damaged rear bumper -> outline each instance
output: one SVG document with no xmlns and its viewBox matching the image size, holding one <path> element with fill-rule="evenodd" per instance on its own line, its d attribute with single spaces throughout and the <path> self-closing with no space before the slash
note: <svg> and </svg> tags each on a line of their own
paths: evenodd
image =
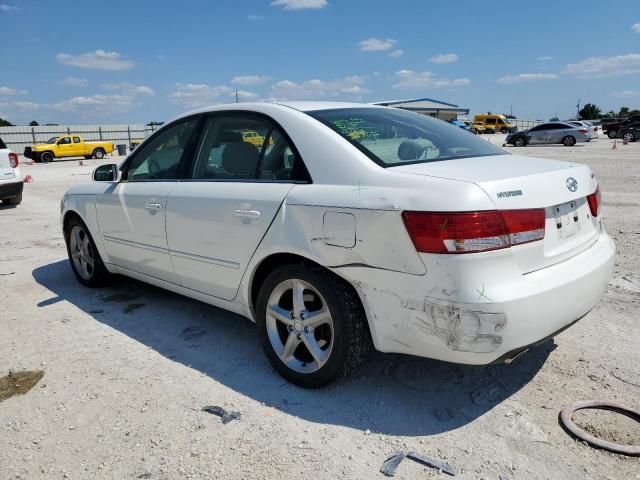
<svg viewBox="0 0 640 480">
<path fill-rule="evenodd" d="M 518 272 L 508 252 L 467 256 L 424 256 L 428 274 L 420 276 L 362 267 L 343 267 L 334 270 L 354 285 L 364 304 L 375 346 L 379 351 L 402 353 L 466 364 L 488 364 L 510 358 L 520 350 L 553 336 L 587 314 L 600 300 L 610 280 L 613 268 L 615 245 L 603 229 L 596 242 L 586 250 L 561 263 L 524 275 Z"/>
</svg>

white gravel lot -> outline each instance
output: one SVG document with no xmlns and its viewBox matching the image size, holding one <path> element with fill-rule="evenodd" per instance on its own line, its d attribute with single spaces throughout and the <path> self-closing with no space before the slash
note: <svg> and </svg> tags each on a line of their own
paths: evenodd
<svg viewBox="0 0 640 480">
<path fill-rule="evenodd" d="M 44 370 L 44 377 L 31 391 L 0 402 L 0 479 L 72 478 L 76 479 L 173 478 L 286 479 L 386 478 L 378 472 L 383 461 L 398 449 L 413 450 L 456 466 L 459 479 L 625 479 L 640 479 L 640 460 L 595 450 L 571 439 L 556 422 L 560 408 L 578 399 L 612 400 L 640 410 L 640 260 L 640 142 L 612 149 L 613 140 L 601 139 L 574 147 L 546 146 L 506 149 L 511 152 L 587 163 L 596 171 L 603 190 L 605 225 L 618 247 L 614 278 L 601 303 L 586 318 L 545 345 L 535 349 L 510 366 L 468 367 L 403 356 L 375 354 L 357 374 L 318 391 L 306 391 L 288 384 L 270 368 L 258 345 L 254 325 L 238 316 L 128 279 L 111 287 L 93 290 L 78 285 L 70 270 L 59 223 L 59 198 L 70 185 L 88 181 L 92 166 L 79 166 L 77 160 L 23 166 L 23 173 L 32 175 L 35 182 L 25 185 L 24 200 L 18 208 L 0 207 L 0 378 L 11 371 Z M 640 426 L 611 414 L 582 414 L 580 423 L 603 437 L 640 444 Z M 408 461 L 400 466 L 396 479 L 439 478 L 439 472 Z M 243 418 L 223 426 L 217 417 L 200 411 L 207 404 L 241 412 Z M 500 144 L 503 137 L 496 135 L 490 141 Z"/>
</svg>

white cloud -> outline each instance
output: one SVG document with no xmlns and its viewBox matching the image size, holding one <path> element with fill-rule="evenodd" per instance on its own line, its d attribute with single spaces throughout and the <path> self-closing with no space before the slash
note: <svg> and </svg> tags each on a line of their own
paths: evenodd
<svg viewBox="0 0 640 480">
<path fill-rule="evenodd" d="M 349 76 L 343 78 L 326 81 L 317 79 L 313 79 L 301 82 L 295 82 L 288 80 L 283 80 L 276 83 L 271 86 L 271 92 L 274 98 L 280 100 L 313 100 L 325 98 L 348 98 L 356 100 L 370 91 L 363 87 L 366 78 L 359 76 Z"/>
<path fill-rule="evenodd" d="M 3 112 L 9 112 L 15 113 L 30 112 L 39 109 L 40 105 L 37 103 L 26 101 L 13 101 L 11 102 L 0 102 L 0 110 Z M 10 113 L 6 116 L 11 116 Z M 2 114 L 5 115 L 5 113 Z"/>
<path fill-rule="evenodd" d="M 264 19 L 265 18 L 261 15 L 255 14 L 249 14 L 246 18 L 250 21 L 260 21 Z"/>
<path fill-rule="evenodd" d="M 19 7 L 7 4 L 1 3 L 0 4 L 0 11 L 4 12 L 19 11 L 20 9 Z"/>
<path fill-rule="evenodd" d="M 441 64 L 452 63 L 458 61 L 459 57 L 457 54 L 453 53 L 449 53 L 445 54 L 441 54 L 431 57 L 430 60 L 433 63 L 437 64 Z"/>
<path fill-rule="evenodd" d="M 81 87 L 87 87 L 88 83 L 86 79 L 82 78 L 72 77 L 74 76 L 69 76 L 59 81 L 58 84 L 66 86 Z"/>
<path fill-rule="evenodd" d="M 138 95 L 151 96 L 155 96 L 155 91 L 148 86 L 140 85 L 136 85 L 126 82 L 122 82 L 118 83 L 110 83 L 102 84 L 102 88 L 109 90 L 119 91 L 126 94 L 134 96 Z"/>
<path fill-rule="evenodd" d="M 542 57 L 538 57 L 537 60 L 542 61 L 548 61 L 552 60 L 553 57 L 549 56 L 540 56 Z"/>
<path fill-rule="evenodd" d="M 237 92 L 235 91 L 231 92 L 230 95 L 231 96 L 235 98 L 236 94 L 237 94 L 238 99 L 241 101 L 246 101 L 257 100 L 259 97 L 259 95 L 253 92 L 248 91 L 244 90 L 237 90 Z"/>
<path fill-rule="evenodd" d="M 512 84 L 530 81 L 547 80 L 553 80 L 558 79 L 558 75 L 550 73 L 525 73 L 517 75 L 504 76 L 497 79 L 497 82 L 501 84 Z"/>
<path fill-rule="evenodd" d="M 263 83 L 268 80 L 268 77 L 259 75 L 245 75 L 243 76 L 236 76 L 231 79 L 231 83 L 238 85 L 247 86 L 258 85 Z"/>
<path fill-rule="evenodd" d="M 583 78 L 598 78 L 612 76 L 617 76 L 640 73 L 640 53 L 633 53 L 631 54 L 622 55 L 611 57 L 591 57 L 574 64 L 568 64 L 563 72 L 570 75 L 574 75 Z"/>
<path fill-rule="evenodd" d="M 640 96 L 640 90 L 626 90 L 622 91 L 617 91 L 612 93 L 613 96 L 622 97 L 631 97 Z"/>
<path fill-rule="evenodd" d="M 24 90 L 19 90 L 4 86 L 0 86 L 0 96 L 7 96 L 22 95 L 28 93 Z"/>
<path fill-rule="evenodd" d="M 327 0 L 274 0 L 271 2 L 271 6 L 280 6 L 287 10 L 317 9 L 321 9 L 329 5 Z"/>
<path fill-rule="evenodd" d="M 64 101 L 50 105 L 55 110 L 69 112 L 94 113 L 99 114 L 112 113 L 129 109 L 134 105 L 135 97 L 128 95 L 117 94 L 109 95 L 96 94 L 91 96 L 77 96 Z"/>
<path fill-rule="evenodd" d="M 99 50 L 78 55 L 73 55 L 65 53 L 60 53 L 55 56 L 59 63 L 80 68 L 100 70 L 118 71 L 132 69 L 135 64 L 133 61 L 123 58 L 121 54 L 117 52 L 109 52 L 99 49 Z"/>
<path fill-rule="evenodd" d="M 419 89 L 438 88 L 464 86 L 468 85 L 472 82 L 467 78 L 450 79 L 442 77 L 438 77 L 431 71 L 417 72 L 410 70 L 401 70 L 394 73 L 398 82 L 391 86 L 395 89 Z"/>
<path fill-rule="evenodd" d="M 399 58 L 403 56 L 404 55 L 404 51 L 401 49 L 396 49 L 389 53 L 389 56 L 393 58 Z"/>
<path fill-rule="evenodd" d="M 397 42 L 395 39 L 380 39 L 375 37 L 371 37 L 362 41 L 357 44 L 360 50 L 365 52 L 382 51 L 387 51 L 392 49 Z"/>
<path fill-rule="evenodd" d="M 640 23 L 634 23 L 631 28 L 634 32 L 639 33 L 640 33 Z"/>
<path fill-rule="evenodd" d="M 169 94 L 169 98 L 187 108 L 196 108 L 209 105 L 217 102 L 222 95 L 227 96 L 235 93 L 233 88 L 226 86 L 212 86 L 204 84 L 182 83 L 177 83 L 173 92 Z"/>
</svg>

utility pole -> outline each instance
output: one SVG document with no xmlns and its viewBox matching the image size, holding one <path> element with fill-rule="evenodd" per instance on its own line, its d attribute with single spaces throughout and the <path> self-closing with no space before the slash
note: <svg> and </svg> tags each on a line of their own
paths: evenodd
<svg viewBox="0 0 640 480">
<path fill-rule="evenodd" d="M 236 104 L 237 103 L 239 102 L 238 97 L 238 91 L 236 88 L 235 93 Z"/>
<path fill-rule="evenodd" d="M 580 120 L 580 116 L 579 111 L 580 113 L 580 107 L 581 99 L 578 99 L 577 109 L 576 120 Z"/>
</svg>

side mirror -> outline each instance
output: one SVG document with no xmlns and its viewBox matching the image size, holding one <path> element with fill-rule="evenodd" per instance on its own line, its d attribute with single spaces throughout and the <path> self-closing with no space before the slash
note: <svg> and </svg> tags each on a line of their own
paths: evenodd
<svg viewBox="0 0 640 480">
<path fill-rule="evenodd" d="M 92 177 L 94 181 L 99 182 L 116 182 L 118 179 L 118 168 L 116 164 L 108 164 L 102 165 L 94 169 Z"/>
</svg>

